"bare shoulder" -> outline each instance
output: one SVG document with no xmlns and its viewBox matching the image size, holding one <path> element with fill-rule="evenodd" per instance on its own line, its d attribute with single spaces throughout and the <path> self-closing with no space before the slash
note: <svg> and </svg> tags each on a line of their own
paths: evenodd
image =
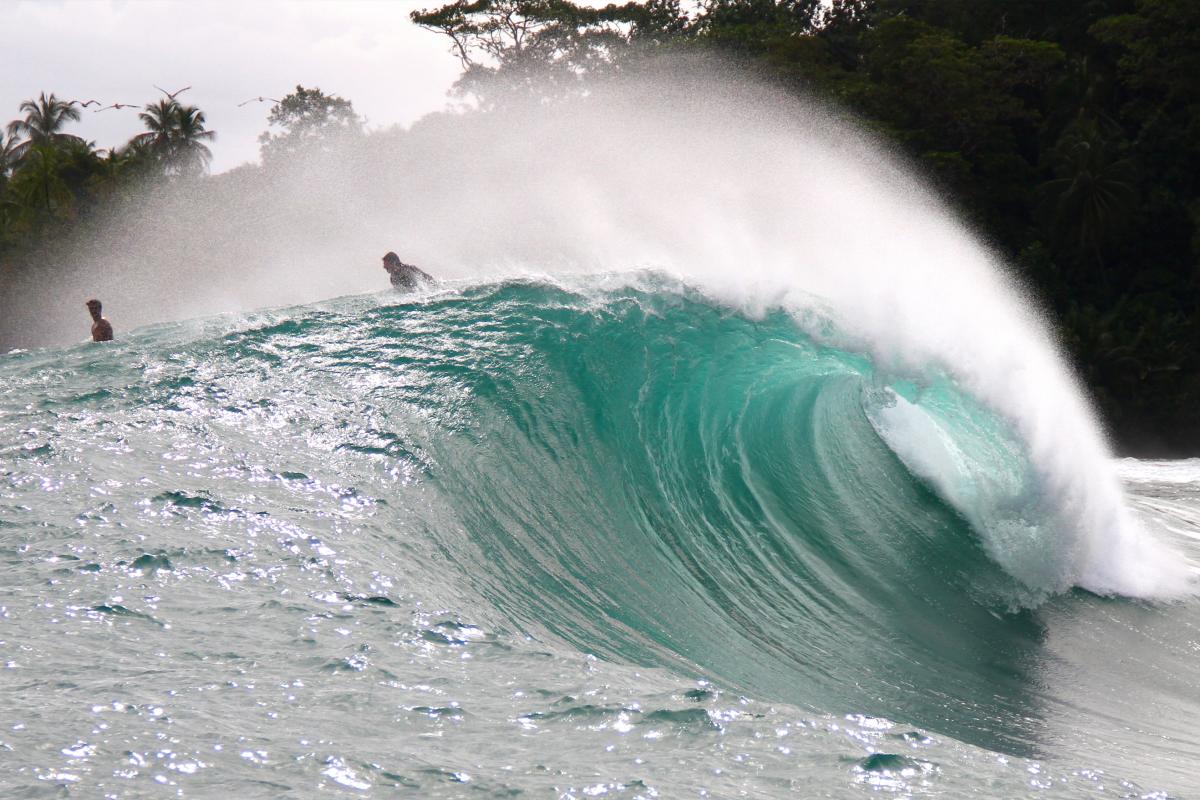
<svg viewBox="0 0 1200 800">
<path fill-rule="evenodd" d="M 92 331 L 93 341 L 111 341 L 113 338 L 113 328 L 107 319 L 102 318 L 93 324 Z"/>
</svg>

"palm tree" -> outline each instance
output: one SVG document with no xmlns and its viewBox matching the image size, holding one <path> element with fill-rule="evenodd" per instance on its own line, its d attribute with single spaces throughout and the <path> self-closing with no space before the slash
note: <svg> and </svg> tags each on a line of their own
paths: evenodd
<svg viewBox="0 0 1200 800">
<path fill-rule="evenodd" d="M 194 106 L 183 106 L 178 108 L 177 114 L 178 120 L 175 158 L 177 166 L 182 174 L 202 174 L 207 168 L 212 158 L 212 152 L 203 142 L 215 140 L 216 133 L 205 128 L 206 117 L 204 113 Z"/>
<path fill-rule="evenodd" d="M 165 98 L 145 107 L 144 112 L 138 115 L 148 130 L 136 136 L 129 143 L 134 147 L 150 153 L 159 160 L 168 174 L 189 175 L 200 174 L 205 170 L 212 157 L 211 151 L 203 142 L 215 139 L 215 132 L 205 129 L 205 114 L 194 106 L 183 106 L 173 99 Z"/>
<path fill-rule="evenodd" d="M 0 186 L 2 186 L 4 181 L 18 160 L 17 145 L 17 140 L 10 136 L 6 138 L 4 132 L 0 130 Z"/>
<path fill-rule="evenodd" d="M 117 194 L 138 157 L 135 148 L 127 146 L 97 151 L 97 155 L 102 156 L 99 161 L 99 167 L 92 179 L 92 188 L 95 193 L 104 198 L 110 198 Z"/>
<path fill-rule="evenodd" d="M 10 211 L 16 208 L 15 202 L 10 198 L 7 190 L 8 186 L 8 177 L 17 160 L 15 151 L 16 141 L 11 137 L 6 137 L 4 133 L 0 130 L 0 248 L 2 248 L 9 235 Z"/>
<path fill-rule="evenodd" d="M 1073 126 L 1061 138 L 1056 148 L 1057 178 L 1043 183 L 1038 190 L 1059 239 L 1075 251 L 1081 261 L 1093 258 L 1100 271 L 1101 279 L 1107 283 L 1108 275 L 1103 255 L 1106 247 L 1124 227 L 1137 199 L 1133 165 L 1129 160 L 1115 157 L 1094 124 L 1081 123 Z"/>
<path fill-rule="evenodd" d="M 52 215 L 70 206 L 71 192 L 63 179 L 61 167 L 65 155 L 63 151 L 48 144 L 42 144 L 28 148 L 22 160 L 22 166 L 10 183 L 10 189 L 26 212 L 32 213 L 36 208 L 48 215 Z"/>
<path fill-rule="evenodd" d="M 10 138 L 25 137 L 15 148 L 17 159 L 22 158 L 30 147 L 61 144 L 67 141 L 83 141 L 78 137 L 60 132 L 68 121 L 80 121 L 80 113 L 73 101 L 61 101 L 52 92 L 48 97 L 43 91 L 37 100 L 27 100 L 20 103 L 19 110 L 25 114 L 23 119 L 13 120 L 7 127 Z"/>
<path fill-rule="evenodd" d="M 174 137 L 173 133 L 177 124 L 177 110 L 179 105 L 176 101 L 164 98 L 155 103 L 146 106 L 144 111 L 138 115 L 147 129 L 146 133 L 137 134 L 130 143 L 165 160 L 169 159 Z"/>
</svg>

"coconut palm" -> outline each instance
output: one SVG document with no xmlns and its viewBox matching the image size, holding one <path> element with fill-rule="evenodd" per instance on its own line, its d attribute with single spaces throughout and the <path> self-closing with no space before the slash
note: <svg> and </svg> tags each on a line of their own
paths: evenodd
<svg viewBox="0 0 1200 800">
<path fill-rule="evenodd" d="M 8 196 L 7 187 L 9 174 L 16 162 L 15 146 L 16 142 L 13 138 L 5 136 L 4 132 L 0 130 L 0 248 L 2 248 L 9 235 L 11 223 L 17 204 Z"/>
<path fill-rule="evenodd" d="M 18 144 L 16 139 L 12 137 L 6 137 L 3 131 L 0 131 L 0 185 L 2 185 L 9 172 L 14 168 L 18 159 L 17 148 Z"/>
<path fill-rule="evenodd" d="M 195 106 L 180 106 L 177 112 L 176 148 L 175 157 L 177 167 L 182 174 L 201 174 L 206 170 L 212 158 L 211 151 L 204 142 L 215 140 L 216 132 L 206 129 L 206 115 Z"/>
<path fill-rule="evenodd" d="M 56 145 L 71 141 L 83 141 L 78 137 L 61 132 L 68 121 L 80 121 L 80 113 L 73 101 L 60 100 L 52 92 L 48 97 L 43 91 L 37 100 L 26 100 L 20 104 L 19 109 L 24 115 L 23 119 L 13 120 L 7 127 L 9 136 L 14 138 L 25 137 L 15 148 L 17 158 L 21 159 L 29 148 L 47 145 Z"/>
<path fill-rule="evenodd" d="M 211 151 L 203 142 L 215 139 L 215 132 L 205 129 L 205 114 L 194 106 L 183 106 L 173 99 L 165 98 L 147 106 L 139 116 L 147 130 L 133 138 L 131 145 L 151 154 L 159 160 L 168 174 L 199 174 L 205 170 L 212 157 Z"/>
<path fill-rule="evenodd" d="M 1137 200 L 1137 192 L 1134 183 L 1134 167 L 1129 160 L 1116 157 L 1099 133 L 1097 125 L 1076 124 L 1063 135 L 1056 148 L 1058 178 L 1043 183 L 1038 190 L 1059 239 L 1070 246 L 1083 260 L 1092 259 L 1100 269 L 1102 279 L 1107 281 L 1107 271 L 1103 256 L 1106 247 L 1124 226 Z"/>
<path fill-rule="evenodd" d="M 164 161 L 169 158 L 174 139 L 174 132 L 177 125 L 177 111 L 179 104 L 173 100 L 165 98 L 147 106 L 139 116 L 146 128 L 146 132 L 136 135 L 131 141 L 137 148 L 153 154 Z"/>
<path fill-rule="evenodd" d="M 99 197 L 110 198 L 117 194 L 137 168 L 138 163 L 142 156 L 131 144 L 124 147 L 111 148 L 98 151 L 98 167 L 91 179 L 91 187 Z"/>
<path fill-rule="evenodd" d="M 61 167 L 66 156 L 63 151 L 49 144 L 39 144 L 27 149 L 22 159 L 22 166 L 14 175 L 9 185 L 9 189 L 25 212 L 52 215 L 68 207 L 71 202 L 71 192 L 63 178 Z"/>
</svg>

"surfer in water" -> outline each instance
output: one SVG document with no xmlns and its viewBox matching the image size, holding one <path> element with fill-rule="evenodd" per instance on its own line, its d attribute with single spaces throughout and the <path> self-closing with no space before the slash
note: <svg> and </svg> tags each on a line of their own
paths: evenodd
<svg viewBox="0 0 1200 800">
<path fill-rule="evenodd" d="M 103 317 L 101 313 L 102 307 L 101 302 L 97 299 L 91 299 L 86 302 L 86 306 L 90 313 L 93 320 L 93 324 L 91 329 L 92 339 L 95 342 L 113 341 L 113 329 L 109 321 Z"/>
<path fill-rule="evenodd" d="M 399 258 L 395 252 L 389 252 L 383 256 L 383 267 L 389 274 L 392 286 L 399 290 L 412 290 L 423 284 L 434 283 L 434 278 L 415 266 L 401 262 Z"/>
</svg>

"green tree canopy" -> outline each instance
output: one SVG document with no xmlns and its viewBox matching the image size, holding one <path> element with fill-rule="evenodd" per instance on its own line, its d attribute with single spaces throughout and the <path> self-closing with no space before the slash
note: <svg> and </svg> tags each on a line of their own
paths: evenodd
<svg viewBox="0 0 1200 800">
<path fill-rule="evenodd" d="M 286 96 L 272 107 L 268 117 L 269 125 L 278 132 L 272 133 L 270 129 L 259 136 L 260 151 L 265 164 L 303 154 L 327 152 L 348 139 L 362 135 L 363 121 L 354 110 L 351 102 L 338 96 L 325 94 L 318 88 L 306 88 L 298 84 L 294 92 Z"/>
<path fill-rule="evenodd" d="M 660 41 L 678 35 L 684 31 L 689 18 L 681 11 L 679 0 L 651 0 L 645 3 L 628 2 L 598 8 L 564 0 L 458 0 L 440 7 L 412 12 L 410 17 L 416 24 L 446 36 L 452 43 L 452 50 L 462 63 L 465 72 L 457 85 L 458 92 L 473 94 L 487 105 L 495 97 L 511 91 L 548 97 L 574 90 L 584 76 L 615 67 L 621 54 L 635 41 Z"/>
</svg>

